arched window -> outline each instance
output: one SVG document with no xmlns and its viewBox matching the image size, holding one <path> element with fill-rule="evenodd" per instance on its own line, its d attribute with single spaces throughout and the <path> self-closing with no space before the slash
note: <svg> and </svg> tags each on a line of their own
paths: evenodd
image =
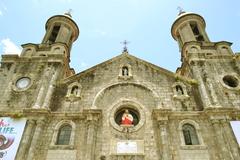
<svg viewBox="0 0 240 160">
<path fill-rule="evenodd" d="M 64 125 L 59 129 L 57 138 L 56 145 L 69 145 L 70 140 L 71 136 L 72 129 L 71 125 L 65 124 L 67 125 Z"/>
<path fill-rule="evenodd" d="M 128 67 L 124 66 L 123 68 L 122 66 L 122 76 L 128 76 L 129 74 L 129 72 Z"/>
<path fill-rule="evenodd" d="M 56 39 L 60 29 L 60 27 L 61 26 L 57 25 L 53 27 L 51 34 L 48 40 L 48 41 L 50 44 L 54 43 Z"/>
<path fill-rule="evenodd" d="M 78 91 L 79 87 L 77 86 L 73 86 L 71 90 L 71 95 L 78 95 Z"/>
<path fill-rule="evenodd" d="M 191 22 L 193 23 L 190 23 L 191 28 L 195 37 L 197 41 L 204 41 L 204 38 L 202 34 L 200 33 L 197 23 Z"/>
<path fill-rule="evenodd" d="M 190 124 L 186 123 L 188 124 L 184 124 L 182 127 L 183 134 L 185 143 L 185 145 L 199 145 L 199 142 L 196 130 L 194 126 Z"/>
<path fill-rule="evenodd" d="M 183 89 L 180 85 L 176 85 L 176 91 L 178 95 L 184 95 L 184 93 Z"/>
</svg>

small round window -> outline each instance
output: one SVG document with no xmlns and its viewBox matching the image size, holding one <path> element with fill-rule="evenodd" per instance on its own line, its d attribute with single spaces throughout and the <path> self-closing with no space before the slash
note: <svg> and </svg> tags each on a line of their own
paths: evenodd
<svg viewBox="0 0 240 160">
<path fill-rule="evenodd" d="M 140 115 L 138 111 L 132 108 L 124 107 L 120 109 L 115 113 L 115 122 L 119 125 L 131 125 L 135 126 L 139 123 L 140 117 Z"/>
<path fill-rule="evenodd" d="M 224 75 L 223 80 L 224 84 L 230 87 L 233 87 L 234 88 L 238 86 L 239 82 L 237 78 L 233 76 L 229 75 L 225 76 Z"/>
<path fill-rule="evenodd" d="M 31 80 L 29 77 L 21 77 L 23 78 L 19 78 L 16 82 L 16 87 L 19 89 L 27 89 L 25 88 L 29 87 Z"/>
</svg>

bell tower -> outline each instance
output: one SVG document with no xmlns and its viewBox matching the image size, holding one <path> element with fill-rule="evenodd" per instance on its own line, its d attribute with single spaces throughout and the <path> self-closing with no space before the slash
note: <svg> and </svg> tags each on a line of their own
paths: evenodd
<svg viewBox="0 0 240 160">
<path fill-rule="evenodd" d="M 70 13 L 69 12 L 62 15 L 57 15 L 50 17 L 47 21 L 45 26 L 46 30 L 46 33 L 43 39 L 42 43 L 44 44 L 48 44 L 50 45 L 56 43 L 61 43 L 66 44 L 70 51 L 73 42 L 77 39 L 79 34 L 79 30 L 77 25 L 72 19 L 72 17 Z"/>
<path fill-rule="evenodd" d="M 187 42 L 193 42 L 191 41 L 200 42 L 209 42 L 209 39 L 207 34 L 205 30 L 206 25 L 205 21 L 203 17 L 197 14 L 188 12 L 180 11 L 179 15 L 178 16 L 173 24 L 171 29 L 171 33 L 173 37 L 177 42 L 178 40 L 180 50 L 182 50 L 183 45 Z"/>
<path fill-rule="evenodd" d="M 233 52 L 231 48 L 232 43 L 227 41 L 211 42 L 209 39 L 205 29 L 206 27 L 206 23 L 203 17 L 195 13 L 181 11 L 174 22 L 171 29 L 171 33 L 174 39 L 178 42 L 181 54 L 182 65 L 178 68 L 177 73 L 183 76 L 192 78 L 197 80 L 197 85 L 199 94 L 201 98 L 203 107 L 204 109 L 217 108 L 222 108 L 226 107 L 229 108 L 234 107 L 238 109 L 239 105 L 237 101 L 238 94 L 236 91 L 240 88 L 239 77 L 240 66 L 239 63 L 238 55 Z"/>
</svg>

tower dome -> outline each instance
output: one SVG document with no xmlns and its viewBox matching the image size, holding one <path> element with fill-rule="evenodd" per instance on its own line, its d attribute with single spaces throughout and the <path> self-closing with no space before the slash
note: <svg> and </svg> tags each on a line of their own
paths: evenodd
<svg viewBox="0 0 240 160">
<path fill-rule="evenodd" d="M 180 12 L 173 24 L 171 30 L 172 37 L 179 42 L 180 49 L 184 44 L 184 43 L 192 41 L 198 41 L 200 42 L 205 41 L 205 42 L 209 41 L 209 39 L 205 30 L 206 26 L 206 24 L 204 18 L 198 14 L 190 12 Z"/>
<path fill-rule="evenodd" d="M 46 34 L 45 35 L 42 43 L 52 44 L 55 43 L 62 43 L 66 44 L 70 49 L 71 47 L 73 42 L 78 38 L 79 34 L 79 29 L 77 25 L 72 18 L 71 14 L 69 12 L 62 15 L 57 15 L 50 17 L 47 21 L 45 26 L 46 30 Z"/>
</svg>

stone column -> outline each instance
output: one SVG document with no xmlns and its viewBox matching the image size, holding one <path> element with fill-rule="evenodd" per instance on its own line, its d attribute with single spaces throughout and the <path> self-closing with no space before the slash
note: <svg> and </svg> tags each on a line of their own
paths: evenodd
<svg viewBox="0 0 240 160">
<path fill-rule="evenodd" d="M 239 146 L 235 138 L 231 127 L 229 122 L 227 120 L 223 120 L 221 121 L 223 128 L 224 132 L 224 136 L 227 143 L 228 143 L 229 149 L 230 151 L 228 152 L 231 152 L 231 156 L 234 160 L 238 160 L 240 156 L 239 150 Z"/>
<path fill-rule="evenodd" d="M 193 73 L 194 77 L 198 80 L 199 84 L 198 86 L 200 94 L 204 107 L 205 108 L 207 108 L 211 106 L 211 104 L 210 100 L 208 96 L 208 94 L 205 87 L 203 80 L 199 71 L 199 67 L 198 69 L 196 65 L 193 65 Z"/>
<path fill-rule="evenodd" d="M 52 99 L 52 94 L 53 94 L 56 83 L 60 70 L 58 69 L 57 69 L 50 81 L 50 82 L 45 98 L 43 105 L 44 110 L 45 109 L 48 109 L 49 108 L 51 97 Z"/>
<path fill-rule="evenodd" d="M 21 160 L 25 159 L 25 158 L 27 151 L 28 148 L 31 142 L 32 132 L 33 128 L 35 124 L 35 121 L 33 120 L 28 120 L 26 130 L 25 129 L 24 135 L 21 142 L 20 147 L 18 151 L 16 160 Z"/>
<path fill-rule="evenodd" d="M 220 106 L 216 93 L 214 88 L 209 78 L 208 79 L 207 77 L 206 82 L 210 90 L 210 94 L 212 98 L 213 103 L 215 106 L 216 107 L 220 107 Z"/>
<path fill-rule="evenodd" d="M 33 108 L 37 109 L 41 107 L 43 98 L 44 98 L 46 86 L 45 86 L 47 82 L 49 75 L 50 77 L 50 72 L 51 72 L 49 68 L 47 68 L 43 71 L 45 72 L 43 77 L 40 83 L 41 85 L 41 86 L 39 90 L 38 94 L 36 98 L 35 104 L 34 104 Z"/>
<path fill-rule="evenodd" d="M 169 147 L 168 141 L 169 142 L 167 130 L 167 121 L 160 121 L 158 122 L 160 133 L 160 137 L 161 141 L 160 139 L 161 146 L 160 151 L 162 155 L 161 154 L 162 159 L 160 160 L 170 160 Z"/>
<path fill-rule="evenodd" d="M 229 154 L 230 151 L 228 150 L 227 145 L 225 142 L 223 135 L 223 131 L 222 131 L 223 129 L 220 124 L 220 121 L 218 120 L 213 119 L 212 121 L 211 119 L 214 130 L 215 136 L 215 141 L 217 146 L 216 147 L 216 151 L 217 149 L 221 160 L 232 160 L 232 158 Z"/>
<path fill-rule="evenodd" d="M 85 160 L 93 160 L 94 158 L 95 149 L 96 141 L 97 125 L 97 120 L 93 119 L 88 119 L 87 122 L 87 133 L 86 131 L 87 135 L 86 144 L 85 148 L 86 146 L 86 151 Z"/>
<path fill-rule="evenodd" d="M 15 73 L 14 72 L 16 65 L 16 64 L 13 63 L 8 65 L 11 65 L 9 72 L 8 70 L 7 72 L 5 68 L 4 73 L 4 74 L 8 75 L 6 76 L 6 80 L 2 79 L 4 80 L 4 82 L 0 81 L 2 85 L 3 84 L 6 82 L 8 82 L 6 86 L 3 91 L 4 91 L 0 100 L 0 104 L 3 103 L 1 104 L 6 105 L 6 101 L 8 101 L 10 97 L 10 94 L 12 90 L 11 91 L 12 86 L 12 82 L 13 84 L 12 79 L 14 78 L 13 76 Z"/>
<path fill-rule="evenodd" d="M 26 160 L 33 160 L 35 152 L 36 152 L 37 144 L 40 138 L 45 122 L 45 120 L 44 119 L 41 119 L 37 120 L 37 123 L 35 131 L 33 135 L 33 136 L 30 148 L 29 147 L 28 155 Z"/>
</svg>

